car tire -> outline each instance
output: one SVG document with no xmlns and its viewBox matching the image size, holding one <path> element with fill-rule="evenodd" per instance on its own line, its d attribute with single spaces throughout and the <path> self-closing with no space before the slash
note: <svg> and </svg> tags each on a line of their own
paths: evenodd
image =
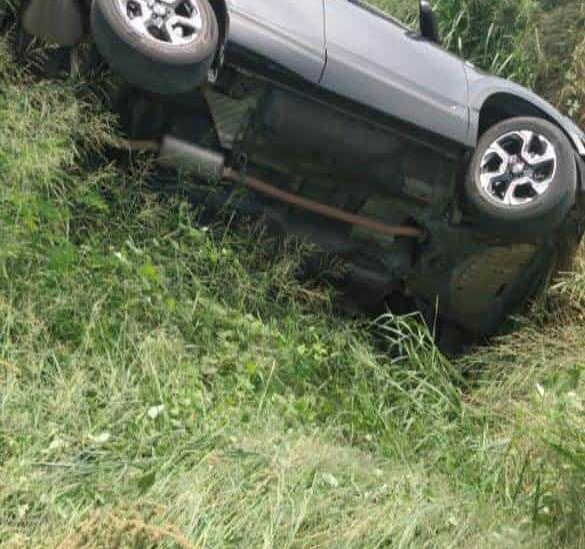
<svg viewBox="0 0 585 549">
<path fill-rule="evenodd" d="M 480 140 L 471 162 L 465 184 L 465 193 L 473 220 L 485 232 L 513 239 L 517 237 L 536 237 L 548 234 L 562 224 L 576 200 L 577 170 L 572 147 L 561 129 L 544 119 L 528 117 L 508 119 L 487 130 Z"/>
<path fill-rule="evenodd" d="M 206 80 L 218 47 L 219 33 L 217 18 L 208 0 L 186 0 L 180 4 L 181 9 L 192 9 L 185 20 L 189 19 L 192 27 L 177 25 L 184 29 L 181 37 L 168 30 L 172 22 L 167 17 L 176 16 L 178 12 L 165 16 L 164 34 L 154 26 L 147 27 L 138 23 L 133 23 L 137 17 L 146 16 L 150 11 L 150 0 L 136 0 L 128 5 L 128 10 L 125 14 L 121 2 L 114 0 L 94 0 L 91 15 L 91 27 L 93 36 L 99 51 L 111 68 L 132 84 L 143 90 L 165 95 L 172 95 L 189 92 L 198 87 Z M 154 2 L 161 7 L 165 5 L 161 2 Z"/>
</svg>

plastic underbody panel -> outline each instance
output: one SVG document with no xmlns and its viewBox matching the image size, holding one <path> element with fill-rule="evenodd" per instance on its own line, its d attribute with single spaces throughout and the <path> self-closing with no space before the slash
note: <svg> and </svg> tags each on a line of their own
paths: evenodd
<svg viewBox="0 0 585 549">
<path fill-rule="evenodd" d="M 360 299 L 368 305 L 381 304 L 390 296 L 403 295 L 433 323 L 438 318 L 458 326 L 474 340 L 497 331 L 506 315 L 518 310 L 541 289 L 560 258 L 558 240 L 578 242 L 582 229 L 567 226 L 564 233 L 540 241 L 503 243 L 496 238 L 479 235 L 456 207 L 458 162 L 393 132 L 362 121 L 334 108 L 326 108 L 320 102 L 279 87 L 264 83 L 243 99 L 229 99 L 214 90 L 206 94 L 223 145 L 245 155 L 249 173 L 303 196 L 394 225 L 414 224 L 428 228 L 428 237 L 420 242 L 404 238 L 388 238 L 346 225 L 326 220 L 272 200 L 259 198 L 264 215 L 286 232 L 307 237 L 328 252 L 347 261 L 347 276 L 360 290 Z M 234 132 L 237 118 L 244 128 Z"/>
</svg>

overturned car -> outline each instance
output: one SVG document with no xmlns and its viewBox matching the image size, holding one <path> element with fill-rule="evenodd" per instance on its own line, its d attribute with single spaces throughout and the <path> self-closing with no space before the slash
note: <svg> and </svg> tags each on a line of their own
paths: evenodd
<svg viewBox="0 0 585 549">
<path fill-rule="evenodd" d="M 131 143 L 155 150 L 161 161 L 210 184 L 235 183 L 250 188 L 250 197 L 263 214 L 287 233 L 302 235 L 347 261 L 347 282 L 356 287 L 366 305 L 382 304 L 397 294 L 441 330 L 452 328 L 474 341 L 495 333 L 505 319 L 542 291 L 553 273 L 575 250 L 584 232 L 585 133 L 533 92 L 485 73 L 441 48 L 436 17 L 427 1 L 420 2 L 420 32 L 416 32 L 360 0 L 28 0 L 18 5 L 16 24 L 28 34 L 60 45 L 65 51 L 75 52 L 81 42 L 93 44 L 101 59 L 129 84 L 120 110 Z"/>
</svg>

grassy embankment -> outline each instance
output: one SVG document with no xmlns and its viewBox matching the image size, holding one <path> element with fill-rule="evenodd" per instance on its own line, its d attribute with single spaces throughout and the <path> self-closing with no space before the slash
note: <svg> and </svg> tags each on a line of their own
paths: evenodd
<svg viewBox="0 0 585 549">
<path fill-rule="evenodd" d="M 222 547 L 443 547 L 585 546 L 585 352 L 585 264 L 583 259 L 552 293 L 553 311 L 526 321 L 522 330 L 459 362 L 450 364 L 434 349 L 424 329 L 410 319 L 387 319 L 386 336 L 398 352 L 390 359 L 364 324 L 331 316 L 331 298 L 323 288 L 302 285 L 292 276 L 304 250 L 291 243 L 284 245 L 263 236 L 261 227 L 236 227 L 221 219 L 210 229 L 197 224 L 197 216 L 182 199 L 161 199 L 141 184 L 141 172 L 128 173 L 109 163 L 101 151 L 116 129 L 84 82 L 32 83 L 16 72 L 4 45 L 0 50 L 0 525 L 0 547 Z M 584 116 L 583 9 L 580 2 L 567 2 L 554 11 L 534 2 L 486 2 L 440 1 L 438 10 L 452 22 L 447 42 L 481 64 L 539 88 L 576 118 Z"/>
</svg>

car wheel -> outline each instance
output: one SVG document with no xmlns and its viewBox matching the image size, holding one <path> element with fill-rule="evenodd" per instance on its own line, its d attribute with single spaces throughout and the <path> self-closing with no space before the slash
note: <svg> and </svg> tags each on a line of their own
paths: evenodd
<svg viewBox="0 0 585 549">
<path fill-rule="evenodd" d="M 473 216 L 479 226 L 487 232 L 511 238 L 544 235 L 559 227 L 576 201 L 577 170 L 572 147 L 564 134 L 558 127 L 543 119 L 526 117 L 510 119 L 494 126 L 482 136 L 471 163 L 465 185 L 466 196 Z"/>
<path fill-rule="evenodd" d="M 144 90 L 167 95 L 183 93 L 193 90 L 205 81 L 217 50 L 219 33 L 217 20 L 208 0 L 94 0 L 91 17 L 91 28 L 98 49 L 110 67 L 132 84 Z"/>
</svg>

